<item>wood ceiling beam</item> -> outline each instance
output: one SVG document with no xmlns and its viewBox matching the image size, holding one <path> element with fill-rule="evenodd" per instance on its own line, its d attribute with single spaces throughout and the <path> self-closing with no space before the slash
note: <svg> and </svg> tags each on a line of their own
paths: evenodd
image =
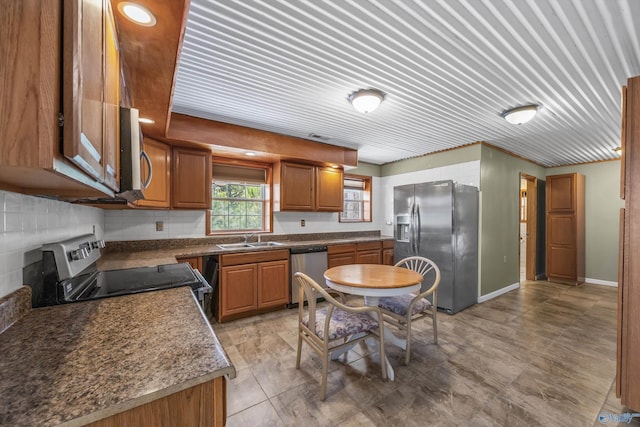
<svg viewBox="0 0 640 427">
<path fill-rule="evenodd" d="M 357 150 L 317 142 L 299 138 L 241 126 L 194 117 L 172 112 L 167 137 L 171 140 L 187 141 L 210 144 L 215 155 L 215 146 L 231 147 L 236 149 L 273 154 L 283 159 L 294 159 L 311 161 L 323 163 L 332 163 L 347 166 L 357 166 Z"/>
</svg>

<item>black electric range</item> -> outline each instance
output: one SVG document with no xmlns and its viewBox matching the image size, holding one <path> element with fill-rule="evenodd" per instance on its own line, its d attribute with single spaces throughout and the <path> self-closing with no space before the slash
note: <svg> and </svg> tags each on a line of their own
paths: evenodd
<svg viewBox="0 0 640 427">
<path fill-rule="evenodd" d="M 43 260 L 43 277 L 42 286 L 33 288 L 32 298 L 33 306 L 37 307 L 84 301 L 166 289 L 184 286 L 189 286 L 200 303 L 204 308 L 204 297 L 213 290 L 198 270 L 185 263 L 102 271 L 97 271 L 95 265 L 101 254 L 99 249 L 104 248 L 104 241 L 98 239 L 92 233 L 63 241 L 42 246 Z"/>
</svg>

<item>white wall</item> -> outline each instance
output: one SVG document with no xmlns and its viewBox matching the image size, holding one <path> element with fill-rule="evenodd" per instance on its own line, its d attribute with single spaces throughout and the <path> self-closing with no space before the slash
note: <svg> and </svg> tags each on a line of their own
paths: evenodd
<svg viewBox="0 0 640 427">
<path fill-rule="evenodd" d="M 466 185 L 471 185 L 480 188 L 480 160 L 473 161 L 435 168 L 422 170 L 384 177 L 381 180 L 380 190 L 382 191 L 381 197 L 383 202 L 381 208 L 378 212 L 383 212 L 381 228 L 380 228 L 382 235 L 393 235 L 393 202 L 394 198 L 393 193 L 393 189 L 395 186 L 443 180 L 452 180 L 458 183 Z"/>
<path fill-rule="evenodd" d="M 132 240 L 147 240 L 177 238 L 197 238 L 206 236 L 206 211 L 148 210 L 106 210 L 105 215 L 105 240 L 109 241 Z M 338 218 L 338 213 L 312 212 L 274 212 L 273 217 L 273 234 L 306 234 L 311 233 L 361 231 L 380 230 L 383 223 L 383 217 L 378 213 L 383 212 L 383 199 L 381 195 L 381 177 L 372 177 L 372 191 L 373 205 L 372 222 L 362 223 L 339 223 Z M 156 221 L 164 221 L 164 231 L 156 231 L 155 226 Z M 305 219 L 305 228 L 300 225 L 301 219 Z"/>
<path fill-rule="evenodd" d="M 105 240 L 110 241 L 133 240 L 144 240 L 203 237 L 206 235 L 206 212 L 201 210 L 105 210 Z M 163 231 L 156 231 L 156 224 L 159 221 L 163 222 Z"/>
<path fill-rule="evenodd" d="M 23 267 L 41 259 L 40 247 L 46 243 L 61 240 L 81 234 L 93 232 L 94 225 L 96 235 L 101 239 L 104 234 L 104 215 L 102 209 L 80 206 L 38 197 L 27 196 L 10 192 L 0 191 L 0 297 L 8 294 L 22 286 L 22 271 Z"/>
</svg>

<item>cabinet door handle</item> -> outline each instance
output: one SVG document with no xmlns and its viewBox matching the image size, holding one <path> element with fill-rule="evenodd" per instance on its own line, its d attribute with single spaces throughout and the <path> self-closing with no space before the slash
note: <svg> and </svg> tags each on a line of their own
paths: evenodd
<svg viewBox="0 0 640 427">
<path fill-rule="evenodd" d="M 147 153 L 143 150 L 140 154 L 140 158 L 145 160 L 148 166 L 148 171 L 149 171 L 147 179 L 143 182 L 142 183 L 143 188 L 146 189 L 148 188 L 151 182 L 153 174 L 153 170 L 152 164 L 150 158 Z"/>
</svg>

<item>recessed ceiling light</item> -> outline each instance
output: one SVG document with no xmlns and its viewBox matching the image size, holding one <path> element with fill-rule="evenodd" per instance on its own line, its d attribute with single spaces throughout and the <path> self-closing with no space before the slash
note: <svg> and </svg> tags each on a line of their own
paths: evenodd
<svg viewBox="0 0 640 427">
<path fill-rule="evenodd" d="M 243 153 L 247 156 L 248 156 L 252 157 L 256 155 L 254 152 L 247 152 Z"/>
<path fill-rule="evenodd" d="M 145 7 L 135 3 L 126 1 L 118 4 L 118 9 L 126 18 L 139 25 L 144 26 L 153 26 L 157 23 L 155 16 Z"/>
<path fill-rule="evenodd" d="M 137 120 L 141 123 L 146 124 L 154 124 L 155 122 L 154 120 L 147 118 L 141 117 Z"/>
<path fill-rule="evenodd" d="M 357 111 L 365 114 L 373 111 L 378 108 L 378 107 L 384 99 L 384 94 L 380 91 L 376 89 L 361 89 L 349 95 L 348 99 Z"/>
<path fill-rule="evenodd" d="M 501 116 L 510 123 L 519 125 L 527 122 L 531 120 L 536 114 L 540 106 L 536 104 L 527 105 L 521 106 L 504 111 Z"/>
</svg>

